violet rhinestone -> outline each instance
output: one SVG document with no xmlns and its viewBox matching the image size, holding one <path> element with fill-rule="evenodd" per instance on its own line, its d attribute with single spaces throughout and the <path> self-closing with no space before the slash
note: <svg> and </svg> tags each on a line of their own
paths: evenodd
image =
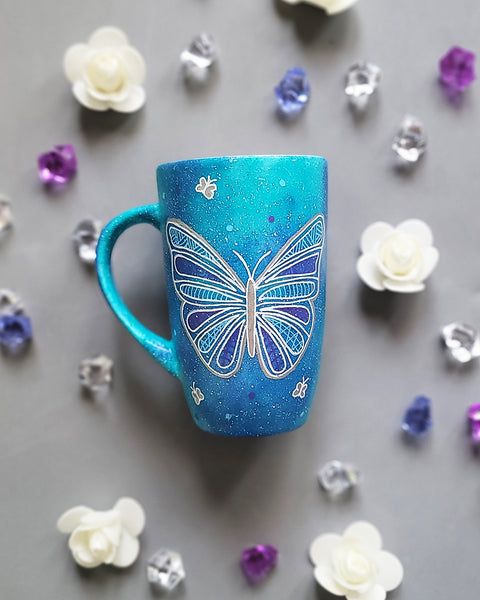
<svg viewBox="0 0 480 600">
<path fill-rule="evenodd" d="M 275 92 L 278 105 L 278 109 L 281 115 L 285 117 L 295 117 L 305 108 L 310 96 L 310 85 L 305 71 L 300 68 L 293 68 L 288 70 L 284 77 L 275 88 Z"/>
<path fill-rule="evenodd" d="M 38 158 L 38 166 L 40 179 L 46 184 L 63 184 L 68 182 L 77 171 L 77 161 L 74 146 L 69 143 L 64 145 L 57 145 L 50 151 L 40 155 Z"/>
<path fill-rule="evenodd" d="M 429 398 L 425 396 L 418 396 L 407 409 L 405 413 L 402 425 L 403 431 L 415 438 L 424 436 L 430 429 L 433 423 L 431 415 L 431 402 Z"/>
<path fill-rule="evenodd" d="M 474 53 L 458 46 L 454 46 L 442 57 L 439 63 L 440 73 L 440 81 L 445 85 L 455 91 L 464 91 L 476 78 L 474 69 L 475 57 Z"/>
<path fill-rule="evenodd" d="M 30 317 L 20 314 L 4 314 L 0 316 L 0 345 L 7 351 L 14 353 L 21 352 L 27 345 L 32 337 L 32 330 Z"/>
<path fill-rule="evenodd" d="M 480 404 L 476 403 L 469 407 L 467 415 L 470 435 L 472 442 L 476 444 L 480 444 Z"/>
<path fill-rule="evenodd" d="M 268 544 L 266 545 L 257 545 L 244 550 L 241 557 L 241 565 L 244 573 L 251 585 L 256 585 L 263 581 L 266 577 L 277 564 L 278 554 L 278 550 L 273 546 Z"/>
</svg>

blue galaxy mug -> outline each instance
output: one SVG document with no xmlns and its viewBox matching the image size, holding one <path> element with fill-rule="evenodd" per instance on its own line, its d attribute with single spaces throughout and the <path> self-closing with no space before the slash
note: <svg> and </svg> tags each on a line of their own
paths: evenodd
<svg viewBox="0 0 480 600">
<path fill-rule="evenodd" d="M 327 189 L 327 161 L 317 156 L 229 156 L 174 162 L 160 165 L 157 169 L 159 204 L 138 207 L 117 216 L 103 230 L 97 249 L 97 269 L 100 285 L 109 305 L 125 327 L 160 364 L 180 379 L 194 421 L 203 430 L 225 436 L 264 436 L 289 431 L 299 427 L 306 421 L 317 383 L 325 315 Z M 111 253 L 118 238 L 127 228 L 140 223 L 149 223 L 162 232 L 172 339 L 166 340 L 143 326 L 130 312 L 118 294 L 111 272 Z"/>
</svg>

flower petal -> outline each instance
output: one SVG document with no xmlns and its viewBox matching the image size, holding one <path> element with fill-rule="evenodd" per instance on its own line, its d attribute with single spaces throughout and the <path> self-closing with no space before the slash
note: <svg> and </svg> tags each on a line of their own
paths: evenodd
<svg viewBox="0 0 480 600">
<path fill-rule="evenodd" d="M 426 223 L 421 220 L 417 219 L 411 219 L 404 221 L 397 226 L 397 230 L 410 235 L 414 236 L 422 247 L 427 247 L 433 245 L 433 234 L 430 228 Z"/>
<path fill-rule="evenodd" d="M 422 291 L 425 289 L 425 285 L 423 283 L 411 282 L 405 281 L 407 282 L 396 281 L 389 279 L 385 279 L 384 284 L 385 288 L 390 291 L 400 293 L 414 293 Z"/>
<path fill-rule="evenodd" d="M 383 278 L 378 268 L 374 255 L 370 254 L 361 255 L 357 261 L 356 267 L 357 273 L 361 280 L 369 287 L 378 291 L 383 291 L 385 287 L 383 282 Z"/>
<path fill-rule="evenodd" d="M 310 546 L 309 555 L 311 561 L 314 565 L 329 564 L 331 559 L 331 555 L 334 550 L 342 540 L 342 536 L 337 534 L 329 533 L 320 536 L 315 539 Z"/>
<path fill-rule="evenodd" d="M 118 28 L 111 26 L 106 26 L 98 29 L 93 32 L 88 41 L 89 46 L 96 48 L 101 48 L 119 46 L 128 45 L 128 39 L 124 32 Z"/>
<path fill-rule="evenodd" d="M 82 520 L 81 526 L 87 529 L 94 529 L 106 527 L 118 524 L 120 520 L 120 515 L 116 510 L 112 509 L 107 511 L 91 511 L 87 514 L 86 514 Z"/>
<path fill-rule="evenodd" d="M 123 527 L 133 536 L 138 536 L 143 530 L 145 526 L 145 513 L 143 508 L 137 501 L 132 498 L 126 497 L 122 497 L 117 502 L 113 508 L 120 513 Z"/>
<path fill-rule="evenodd" d="M 349 8 L 354 4 L 355 4 L 357 0 L 331 0 L 329 1 L 319 2 L 320 6 L 324 7 L 324 8 L 328 15 L 334 15 L 344 11 Z"/>
<path fill-rule="evenodd" d="M 100 565 L 102 563 L 101 559 L 94 558 L 88 547 L 88 541 L 87 534 L 77 528 L 71 535 L 68 542 L 68 545 L 76 562 L 83 567 L 88 568 L 93 568 Z"/>
<path fill-rule="evenodd" d="M 384 588 L 379 585 L 374 585 L 367 591 L 363 593 L 359 594 L 358 593 L 346 594 L 347 600 L 385 600 L 386 596 L 386 592 Z"/>
<path fill-rule="evenodd" d="M 378 243 L 386 237 L 394 232 L 394 228 L 388 223 L 379 221 L 373 223 L 364 230 L 362 234 L 360 243 L 361 251 L 364 253 L 374 252 Z"/>
<path fill-rule="evenodd" d="M 117 567 L 124 568 L 130 566 L 136 559 L 139 553 L 139 542 L 137 538 L 132 536 L 125 528 L 122 533 L 120 544 L 112 564 Z"/>
<path fill-rule="evenodd" d="M 378 574 L 377 581 L 386 591 L 390 591 L 399 586 L 403 579 L 404 570 L 402 565 L 398 558 L 391 553 L 382 550 L 378 555 L 376 560 L 378 569 Z"/>
<path fill-rule="evenodd" d="M 338 585 L 334 579 L 330 568 L 326 565 L 318 565 L 314 570 L 314 576 L 317 582 L 325 589 L 329 592 L 335 595 L 340 596 L 345 596 L 345 589 Z"/>
<path fill-rule="evenodd" d="M 146 68 L 144 60 L 141 54 L 136 49 L 131 46 L 124 46 L 118 49 L 118 53 L 122 59 L 128 74 L 128 80 L 133 84 L 139 85 L 142 84 L 145 78 Z"/>
<path fill-rule="evenodd" d="M 93 98 L 88 92 L 86 87 L 83 81 L 76 81 L 73 86 L 73 93 L 78 102 L 87 108 L 98 111 L 104 111 L 108 110 L 109 106 L 108 102 L 101 100 Z"/>
<path fill-rule="evenodd" d="M 424 249 L 423 252 L 423 264 L 420 276 L 420 279 L 423 280 L 427 278 L 431 274 L 435 268 L 438 262 L 439 258 L 439 252 L 436 247 L 431 246 Z"/>
<path fill-rule="evenodd" d="M 63 513 L 59 518 L 57 522 L 57 527 L 60 532 L 65 533 L 72 533 L 76 527 L 80 524 L 82 518 L 93 510 L 85 506 L 79 505 L 68 510 Z"/>
<path fill-rule="evenodd" d="M 344 537 L 356 539 L 363 545 L 367 546 L 372 551 L 377 552 L 381 550 L 382 545 L 382 541 L 380 533 L 374 525 L 365 521 L 358 521 L 351 524 L 344 532 Z"/>
<path fill-rule="evenodd" d="M 73 83 L 82 77 L 84 66 L 88 60 L 92 52 L 92 50 L 85 44 L 76 44 L 67 49 L 63 61 L 64 71 L 68 79 Z"/>
<path fill-rule="evenodd" d="M 146 99 L 146 95 L 144 89 L 140 86 L 136 85 L 132 85 L 131 90 L 129 94 L 124 100 L 118 101 L 110 101 L 109 104 L 110 107 L 117 112 L 128 113 L 134 112 L 140 109 L 144 104 Z"/>
</svg>

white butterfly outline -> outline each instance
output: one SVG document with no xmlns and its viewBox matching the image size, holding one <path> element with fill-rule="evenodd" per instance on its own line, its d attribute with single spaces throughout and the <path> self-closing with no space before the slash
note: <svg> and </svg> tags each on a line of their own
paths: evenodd
<svg viewBox="0 0 480 600">
<path fill-rule="evenodd" d="M 258 278 L 254 280 L 255 270 L 270 253 L 263 254 L 251 272 L 242 256 L 233 250 L 248 272 L 247 284 L 243 283 L 235 272 L 212 246 L 199 234 L 179 219 L 167 219 L 166 235 L 170 253 L 174 289 L 181 302 L 180 313 L 183 327 L 199 358 L 209 371 L 220 377 L 229 378 L 240 370 L 246 346 L 250 358 L 257 355 L 261 369 L 266 376 L 273 379 L 283 378 L 295 369 L 309 344 L 315 321 L 314 302 L 319 293 L 320 270 L 325 234 L 324 215 L 318 214 L 312 218 L 283 245 Z M 295 272 L 295 266 L 307 265 L 311 260 L 310 272 Z M 276 346 L 272 356 L 267 345 Z"/>
<path fill-rule="evenodd" d="M 217 187 L 216 183 L 217 179 L 211 179 L 208 174 L 207 178 L 203 177 L 204 176 L 200 177 L 199 183 L 195 186 L 195 191 L 203 194 L 205 198 L 210 200 L 214 197 Z"/>
</svg>

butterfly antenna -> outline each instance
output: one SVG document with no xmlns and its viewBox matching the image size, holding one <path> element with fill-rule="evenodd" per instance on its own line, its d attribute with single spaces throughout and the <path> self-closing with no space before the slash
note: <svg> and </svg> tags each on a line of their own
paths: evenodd
<svg viewBox="0 0 480 600">
<path fill-rule="evenodd" d="M 253 270 L 252 277 L 253 278 L 254 278 L 256 270 L 263 260 L 270 254 L 271 254 L 271 251 L 267 251 L 257 262 Z"/>
<path fill-rule="evenodd" d="M 239 253 L 234 250 L 233 251 L 233 252 L 240 260 L 246 269 L 249 278 L 252 277 L 250 270 L 247 264 L 243 258 Z"/>
</svg>

